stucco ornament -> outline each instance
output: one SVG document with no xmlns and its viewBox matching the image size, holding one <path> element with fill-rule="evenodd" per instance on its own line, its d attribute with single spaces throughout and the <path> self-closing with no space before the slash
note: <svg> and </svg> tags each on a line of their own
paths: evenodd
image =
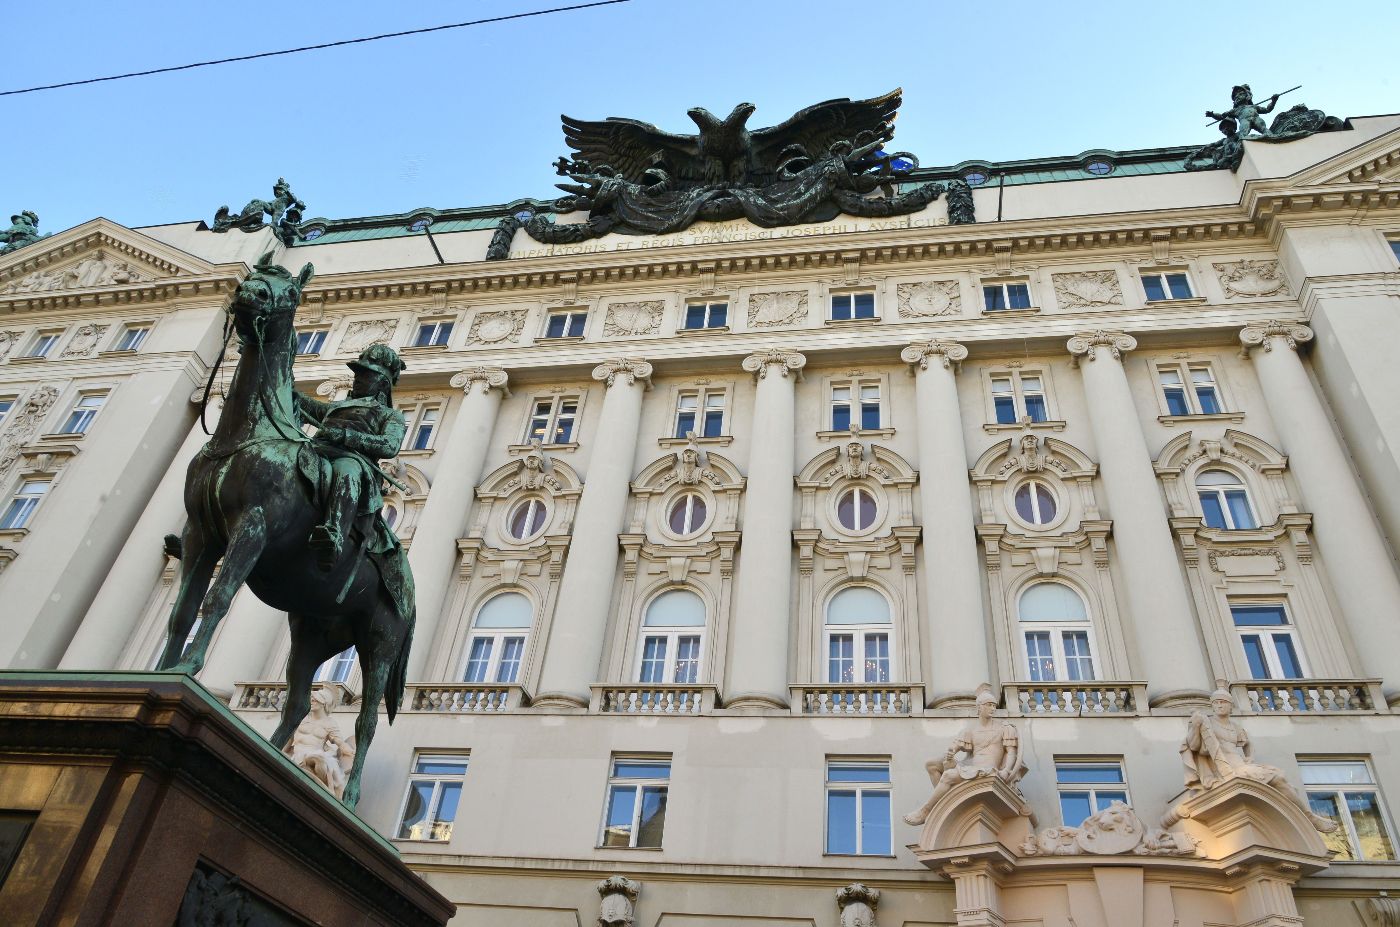
<svg viewBox="0 0 1400 927">
<path fill-rule="evenodd" d="M 1077 827 L 1054 827 L 1045 829 L 1027 839 L 1019 849 L 1024 856 L 1110 855 L 1122 854 L 1188 856 L 1197 856 L 1197 841 L 1186 834 L 1173 833 L 1159 828 L 1148 829 L 1128 804 L 1115 800 L 1108 806 L 1086 819 Z"/>
<path fill-rule="evenodd" d="M 641 380 L 648 389 L 653 369 L 651 363 L 638 359 L 620 358 L 597 365 L 592 372 L 593 379 L 603 382 L 610 388 L 620 380 L 624 386 L 630 386 Z"/>
<path fill-rule="evenodd" d="M 924 824 L 932 809 L 945 794 L 960 782 L 977 778 L 995 776 L 1014 788 L 1029 769 L 1023 761 L 1020 736 L 1013 724 L 993 718 L 997 705 L 997 699 L 990 686 L 983 683 L 976 695 L 977 721 L 963 730 L 941 759 L 930 760 L 925 767 L 934 786 L 932 794 L 920 808 L 904 816 L 905 823 L 915 826 Z"/>
<path fill-rule="evenodd" d="M 748 303 L 748 324 L 752 327 L 773 327 L 797 322 L 805 319 L 808 314 L 808 292 L 803 291 L 782 291 L 755 293 L 750 295 Z"/>
<path fill-rule="evenodd" d="M 853 883 L 837 890 L 836 898 L 840 914 L 839 927 L 877 927 L 876 918 L 876 910 L 880 897 L 880 891 L 860 883 Z"/>
<path fill-rule="evenodd" d="M 920 370 L 928 370 L 930 362 L 939 363 L 946 369 L 959 370 L 961 363 L 968 355 L 968 349 L 963 345 L 952 341 L 932 340 L 928 341 L 914 342 L 901 350 L 901 360 Z"/>
<path fill-rule="evenodd" d="M 1299 344 L 1313 340 L 1314 334 L 1309 327 L 1300 323 L 1281 321 L 1268 321 L 1248 324 L 1239 335 L 1242 346 L 1242 351 L 1247 354 L 1250 348 L 1262 347 L 1265 352 L 1273 352 L 1273 338 L 1281 338 L 1288 348 L 1297 351 Z"/>
<path fill-rule="evenodd" d="M 620 337 L 650 334 L 654 334 L 659 331 L 665 303 L 661 301 L 637 301 L 631 302 L 614 303 L 608 307 L 604 324 L 604 332 L 607 337 Z"/>
<path fill-rule="evenodd" d="M 520 460 L 520 470 L 517 478 L 521 489 L 528 490 L 538 490 L 546 484 L 549 462 L 537 442 L 532 442 L 530 451 Z"/>
<path fill-rule="evenodd" d="M 22 333 L 17 331 L 8 331 L 0 330 L 0 360 L 4 360 L 18 343 Z"/>
<path fill-rule="evenodd" d="M 31 392 L 18 412 L 12 418 L 0 444 L 0 478 L 4 477 L 21 455 L 21 451 L 30 438 L 37 430 L 59 396 L 59 389 L 50 385 L 43 385 Z"/>
<path fill-rule="evenodd" d="M 379 343 L 387 343 L 392 340 L 398 326 L 398 319 L 352 320 L 347 326 L 340 348 L 343 353 L 357 353 L 372 344 Z"/>
<path fill-rule="evenodd" d="M 956 279 L 897 284 L 896 288 L 898 316 L 902 318 L 956 315 L 961 311 L 960 285 Z"/>
<path fill-rule="evenodd" d="M 1400 927 L 1400 899 L 1388 897 L 1385 892 L 1379 897 L 1367 899 L 1365 903 L 1365 908 L 1367 916 L 1372 922 L 1383 927 Z"/>
<path fill-rule="evenodd" d="M 1092 332 L 1081 332 L 1070 338 L 1067 343 L 1067 348 L 1072 357 L 1072 362 L 1077 365 L 1081 358 L 1086 358 L 1093 362 L 1097 357 L 1096 347 L 1104 347 L 1108 349 L 1113 359 L 1121 361 L 1123 353 L 1136 349 L 1137 341 L 1132 336 L 1120 331 L 1097 330 Z"/>
<path fill-rule="evenodd" d="M 597 888 L 601 898 L 597 927 L 634 927 L 635 921 L 634 906 L 642 887 L 642 883 L 619 876 L 613 876 L 598 883 Z"/>
<path fill-rule="evenodd" d="M 467 344 L 501 344 L 517 342 L 524 327 L 529 312 L 525 308 L 508 310 L 488 311 L 479 312 L 472 320 L 466 340 Z"/>
<path fill-rule="evenodd" d="M 787 351 L 780 349 L 769 349 L 747 356 L 742 362 L 742 367 L 745 371 L 755 374 L 758 379 L 765 379 L 772 369 L 780 376 L 785 377 L 791 372 L 799 374 L 806 363 L 806 357 L 800 353 Z"/>
<path fill-rule="evenodd" d="M 132 267 L 128 261 L 112 259 L 100 251 L 88 255 L 82 260 L 64 267 L 43 271 L 35 271 L 23 277 L 10 281 L 0 288 L 0 295 L 14 295 L 134 283 L 151 279 L 150 275 Z"/>
<path fill-rule="evenodd" d="M 1223 685 L 1211 695 L 1211 711 L 1198 711 L 1189 719 L 1187 735 L 1180 750 L 1184 767 L 1186 788 L 1194 793 L 1207 791 L 1237 777 L 1251 780 L 1274 789 L 1279 796 L 1297 806 L 1321 833 L 1332 833 L 1339 827 L 1335 821 L 1313 813 L 1305 797 L 1290 784 L 1279 768 L 1254 762 L 1248 736 L 1242 726 L 1232 720 L 1233 699 Z"/>
<path fill-rule="evenodd" d="M 453 375 L 449 382 L 452 387 L 460 389 L 465 393 L 470 393 L 479 383 L 483 392 L 488 392 L 492 389 L 499 389 L 509 395 L 507 388 L 508 374 L 503 368 L 479 366 L 465 369 Z"/>
<path fill-rule="evenodd" d="M 1123 296 L 1117 274 L 1113 269 L 1051 275 L 1058 304 L 1064 308 L 1091 308 L 1123 304 Z"/>
<path fill-rule="evenodd" d="M 698 485 L 706 474 L 705 469 L 708 465 L 704 452 L 697 444 L 694 433 L 690 432 L 688 436 L 687 445 L 675 454 L 677 482 L 682 485 Z"/>
<path fill-rule="evenodd" d="M 93 354 L 102 336 L 110 326 L 103 324 L 86 324 L 79 327 L 61 353 L 60 358 L 85 357 Z"/>
<path fill-rule="evenodd" d="M 852 440 L 846 444 L 841 459 L 841 465 L 844 471 L 844 475 L 849 479 L 863 479 L 868 475 L 869 465 L 864 460 L 865 448 L 861 442 Z M 853 435 L 855 430 L 853 425 Z"/>
<path fill-rule="evenodd" d="M 1270 296 L 1286 292 L 1287 287 L 1277 260 L 1244 260 L 1239 262 L 1219 263 L 1213 265 L 1219 277 L 1223 289 L 1227 297 L 1254 298 Z"/>
<path fill-rule="evenodd" d="M 283 751 L 291 760 L 331 793 L 338 800 L 342 798 L 355 753 L 354 738 L 344 737 L 331 713 L 339 703 L 339 694 L 336 688 L 328 685 L 320 685 L 312 692 L 310 712 L 296 729 Z"/>
</svg>

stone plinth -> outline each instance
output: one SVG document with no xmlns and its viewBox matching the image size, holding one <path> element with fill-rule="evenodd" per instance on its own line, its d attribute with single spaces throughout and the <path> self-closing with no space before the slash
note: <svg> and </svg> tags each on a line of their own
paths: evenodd
<svg viewBox="0 0 1400 927">
<path fill-rule="evenodd" d="M 239 923 L 238 912 L 261 924 L 441 927 L 455 912 L 455 906 L 404 866 L 393 846 L 334 801 L 289 761 L 188 677 L 160 674 L 12 673 L 0 673 L 0 802 L 7 828 L 28 831 L 0 888 L 0 908 L 9 927 L 52 923 L 158 925 L 223 922 L 211 914 Z"/>
</svg>

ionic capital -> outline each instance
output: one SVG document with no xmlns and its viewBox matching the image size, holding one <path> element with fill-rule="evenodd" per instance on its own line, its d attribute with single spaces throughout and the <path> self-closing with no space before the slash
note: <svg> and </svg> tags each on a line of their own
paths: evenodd
<svg viewBox="0 0 1400 927">
<path fill-rule="evenodd" d="M 1300 343 L 1305 343 L 1313 339 L 1314 335 L 1309 327 L 1300 323 L 1273 320 L 1249 324 L 1242 329 L 1239 336 L 1242 346 L 1241 352 L 1242 356 L 1248 357 L 1251 348 L 1262 347 L 1265 352 L 1272 352 L 1275 338 L 1281 338 L 1288 348 L 1296 352 Z"/>
<path fill-rule="evenodd" d="M 609 389 L 620 379 L 624 386 L 632 386 L 639 380 L 643 382 L 645 388 L 650 389 L 650 379 L 654 368 L 649 362 L 639 359 L 619 358 L 605 362 L 595 367 L 592 373 L 593 379 L 604 382 Z"/>
<path fill-rule="evenodd" d="M 479 366 L 465 369 L 454 375 L 449 382 L 452 387 L 461 389 L 464 394 L 470 394 L 477 383 L 481 383 L 483 395 L 493 389 L 499 389 L 505 397 L 509 397 L 510 393 L 507 387 L 508 379 L 507 373 L 503 368 Z"/>
<path fill-rule="evenodd" d="M 333 397 L 340 391 L 349 389 L 353 384 L 353 375 L 343 374 L 329 378 L 318 385 L 315 390 L 316 395 L 324 397 Z"/>
<path fill-rule="evenodd" d="M 1067 348 L 1072 357 L 1072 362 L 1076 367 L 1082 357 L 1092 361 L 1096 359 L 1097 353 L 1094 349 L 1100 346 L 1108 348 L 1115 360 L 1121 361 L 1123 353 L 1137 349 L 1137 340 L 1125 332 L 1112 330 L 1098 330 L 1091 332 L 1081 332 L 1068 339 Z"/>
<path fill-rule="evenodd" d="M 802 370 L 807 360 L 805 356 L 799 353 L 775 348 L 764 350 L 748 356 L 742 361 L 742 367 L 745 371 L 755 374 L 757 379 L 765 379 L 770 369 L 776 369 L 780 376 L 787 377 L 791 371 L 800 379 Z"/>
<path fill-rule="evenodd" d="M 919 371 L 927 370 L 931 362 L 940 362 L 945 369 L 950 369 L 956 372 L 960 371 L 961 362 L 968 356 L 968 348 L 956 342 L 943 340 L 931 340 L 912 343 L 901 350 L 901 359 L 911 365 L 911 372 L 916 366 Z"/>
</svg>

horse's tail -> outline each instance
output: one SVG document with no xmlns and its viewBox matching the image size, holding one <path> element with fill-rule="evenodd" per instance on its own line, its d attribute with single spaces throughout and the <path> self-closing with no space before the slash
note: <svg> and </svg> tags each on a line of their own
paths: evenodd
<svg viewBox="0 0 1400 927">
<path fill-rule="evenodd" d="M 401 705 L 406 686 L 407 670 L 416 616 L 416 606 L 405 622 L 406 629 L 398 655 L 390 669 L 384 693 L 384 698 L 389 722 L 392 724 Z"/>
</svg>

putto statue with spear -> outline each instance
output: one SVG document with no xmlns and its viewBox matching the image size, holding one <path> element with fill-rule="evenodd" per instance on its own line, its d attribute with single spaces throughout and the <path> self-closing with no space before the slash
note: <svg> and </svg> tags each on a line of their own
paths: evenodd
<svg viewBox="0 0 1400 927">
<path fill-rule="evenodd" d="M 1270 96 L 1265 103 L 1254 103 L 1251 89 L 1248 83 L 1232 87 L 1232 108 L 1222 113 L 1207 110 L 1205 114 L 1212 122 L 1230 120 L 1235 123 L 1236 129 L 1234 133 L 1226 132 L 1227 135 L 1232 134 L 1243 140 L 1253 131 L 1262 136 L 1268 136 L 1270 132 L 1261 116 L 1272 113 L 1280 97 L 1301 88 L 1300 85 Z M 1229 127 L 1227 122 L 1222 130 Z"/>
</svg>

